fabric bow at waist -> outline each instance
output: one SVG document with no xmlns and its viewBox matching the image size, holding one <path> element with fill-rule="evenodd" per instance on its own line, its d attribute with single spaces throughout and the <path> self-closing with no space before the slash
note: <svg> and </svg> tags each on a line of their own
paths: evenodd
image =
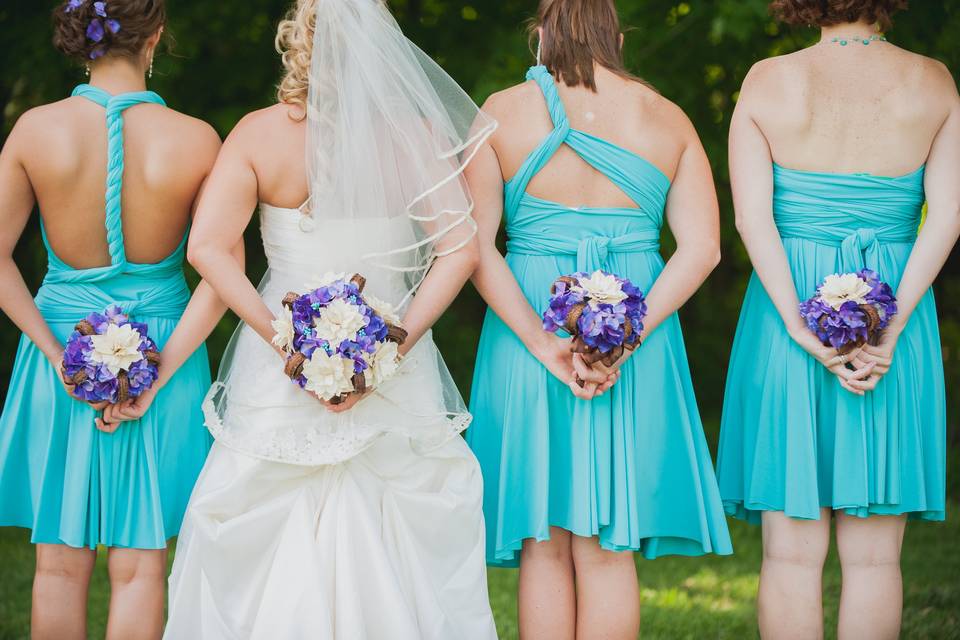
<svg viewBox="0 0 960 640">
<path fill-rule="evenodd" d="M 107 289 L 90 283 L 45 283 L 40 289 L 35 299 L 38 308 L 45 319 L 52 322 L 76 322 L 92 312 L 100 312 L 112 305 L 116 305 L 126 314 L 132 317 L 152 317 L 176 320 L 180 318 L 190 298 L 190 291 L 182 275 L 175 277 L 144 282 L 142 287 L 133 286 L 134 282 L 126 283 L 122 292 L 112 293 Z"/>
<path fill-rule="evenodd" d="M 659 230 L 636 232 L 618 236 L 588 236 L 581 238 L 550 236 L 540 233 L 511 232 L 507 245 L 508 253 L 526 255 L 571 255 L 576 257 L 576 268 L 578 272 L 591 272 L 604 268 L 609 255 L 613 253 L 638 253 L 659 250 Z"/>
<path fill-rule="evenodd" d="M 826 227 L 809 221 L 797 220 L 784 221 L 778 217 L 776 223 L 782 238 L 799 238 L 839 248 L 840 252 L 841 267 L 844 272 L 856 271 L 864 267 L 874 270 L 879 268 L 880 248 L 883 243 L 910 243 L 915 242 L 918 222 L 911 220 L 883 228 L 865 227 L 852 229 L 832 226 Z"/>
</svg>

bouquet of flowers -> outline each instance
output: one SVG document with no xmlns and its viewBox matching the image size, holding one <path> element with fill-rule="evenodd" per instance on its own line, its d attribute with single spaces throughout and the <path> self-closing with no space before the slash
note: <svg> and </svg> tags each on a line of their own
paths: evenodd
<svg viewBox="0 0 960 640">
<path fill-rule="evenodd" d="M 854 273 L 836 274 L 828 276 L 818 288 L 815 295 L 800 304 L 801 315 L 809 328 L 814 332 L 825 346 L 831 346 L 844 356 L 868 342 L 874 344 L 897 311 L 896 299 L 890 286 L 879 278 L 878 274 L 867 269 Z"/>
<path fill-rule="evenodd" d="M 102 313 L 92 313 L 78 323 L 68 339 L 63 358 L 61 373 L 64 381 L 73 387 L 73 395 L 82 400 L 93 403 L 106 402 L 116 404 L 139 396 L 151 387 L 157 379 L 160 356 L 158 347 L 148 335 L 147 325 L 130 321 L 118 306 L 110 306 Z"/>
<path fill-rule="evenodd" d="M 400 325 L 400 319 L 392 306 L 364 293 L 365 279 L 358 274 L 347 279 L 345 274 L 326 274 L 305 294 L 289 293 L 284 297 L 281 315 L 272 323 L 276 333 L 272 342 L 287 353 L 285 373 L 302 388 L 333 404 L 341 404 L 352 394 L 361 394 L 389 379 L 399 369 L 400 359 L 398 348 L 407 339 L 407 333 Z"/>
<path fill-rule="evenodd" d="M 579 273 L 558 278 L 552 286 L 549 307 L 543 314 L 543 326 L 546 331 L 556 333 L 562 329 L 573 337 L 573 351 L 581 354 L 588 364 L 599 362 L 611 367 L 627 350 L 634 350 L 639 344 L 647 309 L 643 293 L 628 280 L 598 269 L 593 274 Z"/>
</svg>

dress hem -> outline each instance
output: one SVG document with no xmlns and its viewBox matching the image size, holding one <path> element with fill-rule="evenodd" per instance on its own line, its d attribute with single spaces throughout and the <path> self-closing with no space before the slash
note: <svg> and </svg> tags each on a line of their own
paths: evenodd
<svg viewBox="0 0 960 640">
<path fill-rule="evenodd" d="M 902 508 L 895 504 L 871 503 L 864 505 L 820 505 L 820 509 L 829 509 L 834 512 L 841 511 L 848 515 L 865 519 L 871 516 L 894 516 L 907 515 L 909 520 L 940 522 L 945 520 L 945 510 L 915 509 Z M 750 502 L 748 507 L 744 500 L 723 500 L 723 506 L 727 515 L 754 525 L 761 525 L 761 513 L 766 511 L 783 513 L 793 519 L 819 521 L 820 517 L 819 509 L 814 515 L 795 512 L 789 512 L 785 506 L 779 505 L 769 505 L 757 502 Z"/>
</svg>

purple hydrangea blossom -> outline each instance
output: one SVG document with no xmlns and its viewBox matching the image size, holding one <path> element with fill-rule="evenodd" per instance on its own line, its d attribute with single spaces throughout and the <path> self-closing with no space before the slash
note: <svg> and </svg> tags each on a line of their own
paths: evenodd
<svg viewBox="0 0 960 640">
<path fill-rule="evenodd" d="M 633 331 L 632 336 L 638 335 L 643 329 L 643 321 L 647 313 L 647 308 L 643 292 L 629 280 L 606 272 L 601 272 L 608 276 L 613 275 L 626 298 L 617 304 L 593 301 L 584 289 L 559 280 L 554 284 L 554 292 L 549 301 L 548 309 L 543 313 L 543 329 L 554 334 L 565 330 L 566 319 L 575 306 L 585 305 L 577 323 L 577 331 L 586 345 L 606 354 L 628 341 L 626 335 L 626 321 L 629 320 Z M 590 274 L 579 272 L 568 277 L 578 280 L 588 278 Z"/>
<path fill-rule="evenodd" d="M 877 311 L 880 321 L 873 335 L 869 330 L 869 320 L 866 313 L 857 302 L 851 301 L 843 303 L 839 309 L 835 309 L 821 298 L 819 286 L 816 294 L 800 304 L 800 313 L 808 327 L 824 345 L 831 346 L 839 351 L 853 344 L 866 342 L 877 337 L 880 331 L 886 328 L 892 318 L 897 312 L 897 302 L 891 287 L 880 279 L 877 273 L 868 269 L 863 269 L 855 274 L 872 288 L 865 298 L 865 304 L 870 305 Z"/>
<path fill-rule="evenodd" d="M 88 402 L 117 402 L 119 390 L 118 375 L 113 374 L 108 367 L 92 358 L 93 348 L 93 337 L 74 331 L 68 339 L 63 356 L 64 375 L 71 378 L 81 371 L 86 373 L 86 380 L 74 387 L 74 396 Z M 141 338 L 137 349 L 142 353 L 159 351 L 157 344 L 148 336 L 148 325 L 131 322 L 118 306 L 110 306 L 101 313 L 95 312 L 84 318 L 93 328 L 97 335 L 104 334 L 110 325 L 129 326 L 138 332 Z M 129 383 L 128 395 L 131 399 L 137 397 L 150 388 L 158 378 L 159 372 L 157 367 L 144 357 L 132 364 L 126 372 Z"/>
<path fill-rule="evenodd" d="M 323 349 L 329 357 L 336 355 L 346 360 L 352 360 L 354 374 L 362 374 L 371 366 L 367 357 L 375 353 L 379 345 L 387 341 L 389 329 L 385 320 L 366 303 L 359 288 L 354 282 L 341 278 L 331 283 L 304 293 L 293 301 L 291 311 L 294 333 L 292 349 L 310 359 L 317 349 Z M 323 310 L 335 300 L 341 300 L 355 307 L 364 320 L 364 326 L 357 331 L 355 335 L 334 345 L 316 336 L 315 322 L 322 316 Z M 301 388 L 306 386 L 307 380 L 303 374 L 293 379 Z"/>
</svg>

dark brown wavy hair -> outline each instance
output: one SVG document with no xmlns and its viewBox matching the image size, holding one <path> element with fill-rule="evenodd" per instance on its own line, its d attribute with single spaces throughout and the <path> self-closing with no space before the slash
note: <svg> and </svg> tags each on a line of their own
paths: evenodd
<svg viewBox="0 0 960 640">
<path fill-rule="evenodd" d="M 103 6 L 107 18 L 98 15 L 95 0 L 72 1 L 68 0 L 59 4 L 53 13 L 54 36 L 53 41 L 56 48 L 66 55 L 85 63 L 101 56 L 135 57 L 141 53 L 148 39 L 155 34 L 166 24 L 165 0 L 106 0 Z M 100 20 L 104 34 L 101 42 L 95 42 L 87 36 L 87 29 L 93 20 Z M 119 23 L 119 29 L 115 32 L 106 26 L 107 19 Z"/>
<path fill-rule="evenodd" d="M 769 4 L 772 14 L 785 23 L 797 25 L 831 26 L 863 20 L 877 24 L 882 32 L 892 27 L 892 17 L 896 12 L 907 9 L 908 0 L 775 0 Z"/>
<path fill-rule="evenodd" d="M 620 23 L 614 0 L 540 0 L 536 19 L 529 26 L 531 46 L 536 48 L 539 27 L 543 32 L 541 47 L 541 62 L 561 81 L 569 86 L 584 86 L 596 91 L 594 68 L 595 63 L 625 78 L 640 80 L 626 70 L 622 56 Z"/>
</svg>

